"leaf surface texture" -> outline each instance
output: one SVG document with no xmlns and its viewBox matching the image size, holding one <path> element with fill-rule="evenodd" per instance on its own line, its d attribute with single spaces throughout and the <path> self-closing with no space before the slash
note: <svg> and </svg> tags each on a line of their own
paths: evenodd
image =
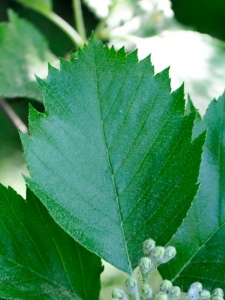
<svg viewBox="0 0 225 300">
<path fill-rule="evenodd" d="M 43 205 L 37 197 L 29 190 L 27 192 L 27 197 L 26 201 L 11 188 L 8 189 L 0 184 L 0 232 L 1 236 L 0 243 L 0 297 L 6 299 L 38 299 L 42 300 L 49 299 L 59 300 L 64 299 L 71 299 L 83 300 L 98 299 L 100 284 L 100 274 L 102 270 L 100 259 L 95 255 L 89 252 L 77 243 L 56 224 Z"/>
<path fill-rule="evenodd" d="M 146 238 L 151 237 L 164 245 L 176 231 L 192 202 L 197 190 L 197 179 L 204 136 L 202 135 L 192 143 L 191 138 L 195 113 L 184 117 L 183 87 L 171 94 L 168 69 L 154 77 L 154 70 L 148 57 L 139 63 L 136 52 L 127 55 L 122 48 L 117 52 L 92 39 L 88 45 L 76 55 L 72 54 L 70 61 L 61 60 L 60 71 L 50 67 L 47 80 L 38 80 L 45 102 L 46 114 L 40 114 L 31 107 L 30 114 L 30 136 L 21 135 L 27 163 L 31 178 L 27 178 L 28 185 L 34 191 L 47 207 L 54 219 L 72 236 L 84 246 L 115 266 L 129 273 L 136 266 L 141 254 L 141 244 Z"/>
</svg>

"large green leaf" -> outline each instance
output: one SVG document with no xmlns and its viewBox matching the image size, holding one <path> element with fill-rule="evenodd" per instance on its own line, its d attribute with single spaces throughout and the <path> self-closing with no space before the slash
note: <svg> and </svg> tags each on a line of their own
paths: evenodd
<svg viewBox="0 0 225 300">
<path fill-rule="evenodd" d="M 20 97 L 26 97 L 38 100 L 42 100 L 41 94 L 37 85 L 34 73 L 42 77 L 45 76 L 47 69 L 47 62 L 53 62 L 55 58 L 48 49 L 46 41 L 40 32 L 31 24 L 27 21 L 19 18 L 13 11 L 9 11 L 9 23 L 1 23 L 0 26 L 0 96 L 9 98 Z"/>
<path fill-rule="evenodd" d="M 117 52 L 92 39 L 88 46 L 78 52 L 78 56 L 72 55 L 71 61 L 61 61 L 61 71 L 50 67 L 47 81 L 38 80 L 45 102 L 46 113 L 42 115 L 31 108 L 30 115 L 30 136 L 21 135 L 28 167 L 31 177 L 27 182 L 32 190 L 38 195 L 56 221 L 72 236 L 84 246 L 117 267 L 129 273 L 136 264 L 141 254 L 141 242 L 150 236 L 160 243 L 166 243 L 176 231 L 192 202 L 197 189 L 196 184 L 204 135 L 191 143 L 192 128 L 195 114 L 184 116 L 183 86 L 171 95 L 167 70 L 154 77 L 154 70 L 150 63 L 149 57 L 138 63 L 137 52 L 126 55 L 123 49 Z"/>
<path fill-rule="evenodd" d="M 82 247 L 60 228 L 49 215 L 46 209 L 31 191 L 27 190 L 27 197 L 26 201 L 11 188 L 8 189 L 0 185 L 0 248 L 0 297 L 7 299 L 60 299 L 98 299 L 100 284 L 100 274 L 102 270 L 101 263 L 99 258 Z"/>
<path fill-rule="evenodd" d="M 225 274 L 224 270 L 225 254 L 225 157 L 225 94 L 217 101 L 213 101 L 210 105 L 202 122 L 198 122 L 194 132 L 196 135 L 207 127 L 207 132 L 206 143 L 204 147 L 199 180 L 201 184 L 193 205 L 190 210 L 187 217 L 178 231 L 175 235 L 168 243 L 175 246 L 178 253 L 175 259 L 170 263 L 164 266 L 161 270 L 164 277 L 171 278 L 173 282 L 187 289 L 192 282 L 201 281 L 205 287 L 211 288 L 220 287 L 225 289 Z"/>
</svg>

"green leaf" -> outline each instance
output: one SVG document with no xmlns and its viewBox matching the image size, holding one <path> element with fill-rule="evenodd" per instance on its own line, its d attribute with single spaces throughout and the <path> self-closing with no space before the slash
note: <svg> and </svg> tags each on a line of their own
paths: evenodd
<svg viewBox="0 0 225 300">
<path fill-rule="evenodd" d="M 197 125 L 195 132 L 197 136 L 197 131 L 201 133 L 204 126 L 207 130 L 206 142 L 204 147 L 199 179 L 200 183 L 200 187 L 195 199 L 194 203 L 189 212 L 187 217 L 175 235 L 169 242 L 170 245 L 174 245 L 177 250 L 177 256 L 172 262 L 162 267 L 161 270 L 163 277 L 170 279 L 177 285 L 183 286 L 186 290 L 192 282 L 201 281 L 205 288 L 211 288 L 220 287 L 225 289 L 225 274 L 224 270 L 225 254 L 225 191 L 225 120 L 224 116 L 225 112 L 225 93 L 217 101 L 213 101 L 210 105 L 202 122 L 202 126 Z"/>
<path fill-rule="evenodd" d="M 47 69 L 47 62 L 51 62 L 55 61 L 55 58 L 48 48 L 45 40 L 41 33 L 31 24 L 27 21 L 19 18 L 11 9 L 9 12 L 9 23 L 1 23 L 0 26 L 0 96 L 9 98 L 20 97 L 25 97 L 38 100 L 42 100 L 42 97 L 35 79 L 35 74 L 46 77 L 45 76 Z"/>
<path fill-rule="evenodd" d="M 56 224 L 38 198 L 28 189 L 26 201 L 11 188 L 8 189 L 0 184 L 0 233 L 1 237 L 0 242 L 0 297 L 7 299 L 61 299 L 98 299 L 100 284 L 99 276 L 102 270 L 100 259 L 96 256 L 88 251 L 77 243 Z"/>
<path fill-rule="evenodd" d="M 195 113 L 184 117 L 183 86 L 171 95 L 167 70 L 154 77 L 154 71 L 148 58 L 138 63 L 137 52 L 126 55 L 123 49 L 117 52 L 92 39 L 88 46 L 78 52 L 78 56 L 72 55 L 71 61 L 61 60 L 61 71 L 50 67 L 47 80 L 38 80 L 45 100 L 45 115 L 30 109 L 30 136 L 21 135 L 27 163 L 31 178 L 26 178 L 29 186 L 45 204 L 53 217 L 66 231 L 88 249 L 120 269 L 130 273 L 141 255 L 141 244 L 146 238 L 151 237 L 164 245 L 176 231 L 190 206 L 197 191 L 197 179 L 204 135 L 191 143 L 191 136 Z"/>
<path fill-rule="evenodd" d="M 48 11 L 48 12 L 52 11 L 52 1 L 50 0 L 31 0 L 33 1 L 27 0 L 13 0 L 23 5 L 33 9 L 37 11 Z"/>
</svg>

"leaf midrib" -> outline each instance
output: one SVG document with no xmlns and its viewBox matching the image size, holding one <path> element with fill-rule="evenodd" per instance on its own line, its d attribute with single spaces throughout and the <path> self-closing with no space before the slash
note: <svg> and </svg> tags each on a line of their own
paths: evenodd
<svg viewBox="0 0 225 300">
<path fill-rule="evenodd" d="M 106 155 L 109 169 L 111 174 L 112 182 L 116 200 L 117 206 L 121 227 L 122 235 L 124 243 L 125 250 L 129 267 L 130 271 L 130 274 L 132 274 L 132 266 L 128 250 L 126 241 L 125 234 L 123 226 L 123 222 L 121 213 L 121 209 L 119 201 L 119 195 L 114 176 L 113 171 L 112 164 L 109 155 L 108 147 L 105 133 L 103 120 L 100 105 L 100 94 L 98 82 L 97 77 L 97 68 L 95 68 L 95 76 L 97 100 L 99 116 L 100 120 L 100 124 L 103 138 L 103 142 L 105 147 Z M 94 56 L 93 54 L 95 66 L 97 66 L 95 58 L 96 54 L 94 48 Z"/>
</svg>

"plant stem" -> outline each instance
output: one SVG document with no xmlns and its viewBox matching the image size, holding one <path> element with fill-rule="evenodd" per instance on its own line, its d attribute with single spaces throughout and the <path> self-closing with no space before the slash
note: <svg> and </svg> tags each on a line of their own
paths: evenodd
<svg viewBox="0 0 225 300">
<path fill-rule="evenodd" d="M 81 4 L 80 0 L 73 0 L 73 5 L 74 17 L 76 24 L 77 31 L 81 37 L 85 40 L 87 39 L 86 36 L 85 28 L 84 24 L 83 15 L 82 11 Z"/>
<path fill-rule="evenodd" d="M 1 109 L 8 118 L 15 128 L 26 134 L 28 134 L 28 129 L 27 127 L 19 117 L 10 106 L 3 98 L 0 98 L 0 107 Z"/>
<path fill-rule="evenodd" d="M 66 33 L 77 47 L 82 47 L 85 41 L 84 40 L 73 27 L 69 24 L 63 19 L 52 11 L 38 10 L 39 14 L 40 13 L 50 20 Z"/>
<path fill-rule="evenodd" d="M 136 292 L 134 296 L 133 294 L 133 298 L 130 299 L 135 300 L 140 300 L 138 289 L 138 285 L 137 288 L 137 292 Z M 138 282 L 136 278 L 135 271 L 133 271 L 133 277 L 136 281 L 137 282 Z"/>
<path fill-rule="evenodd" d="M 102 35 L 102 31 L 104 28 L 106 24 L 106 19 L 102 19 L 99 23 L 95 29 L 95 38 L 99 40 L 101 40 L 102 36 L 100 35 Z"/>
<path fill-rule="evenodd" d="M 118 29 L 116 33 L 113 32 L 115 31 L 112 31 L 106 28 L 104 28 L 101 30 L 100 37 L 103 40 L 107 40 L 113 38 L 117 38 L 122 40 L 131 42 L 135 44 L 136 44 L 141 40 L 146 39 L 148 38 L 141 38 L 137 36 L 129 34 L 118 34 Z M 98 35 L 99 37 L 99 32 Z"/>
<path fill-rule="evenodd" d="M 84 42 L 84 41 L 74 28 L 63 19 L 59 16 L 53 12 L 43 12 L 44 15 L 50 20 L 54 23 L 60 28 L 69 36 L 76 46 L 80 47 L 83 46 Z"/>
</svg>

